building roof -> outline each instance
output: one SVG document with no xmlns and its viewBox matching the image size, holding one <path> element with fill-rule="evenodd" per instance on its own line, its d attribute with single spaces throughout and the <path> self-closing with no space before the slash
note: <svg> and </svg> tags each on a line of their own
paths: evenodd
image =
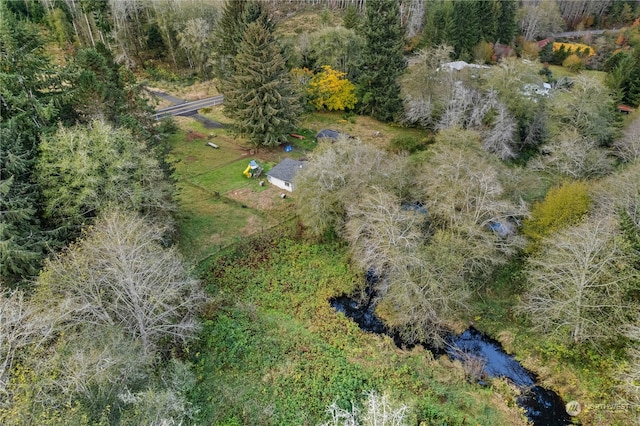
<svg viewBox="0 0 640 426">
<path fill-rule="evenodd" d="M 485 65 L 471 64 L 464 61 L 453 61 L 455 62 L 450 62 L 442 64 L 442 68 L 459 71 L 465 68 L 491 68 Z"/>
<path fill-rule="evenodd" d="M 288 182 L 292 182 L 297 172 L 304 167 L 305 163 L 304 161 L 300 161 L 287 158 L 272 168 L 266 175 Z"/>
<path fill-rule="evenodd" d="M 331 129 L 322 129 L 317 133 L 316 138 L 319 139 L 324 138 L 336 140 L 340 138 L 341 136 L 346 138 L 350 138 L 350 136 L 346 134 L 343 134 L 335 130 Z"/>
<path fill-rule="evenodd" d="M 553 38 L 547 38 L 537 42 L 537 45 L 539 49 L 543 49 L 546 45 L 553 41 Z"/>
</svg>

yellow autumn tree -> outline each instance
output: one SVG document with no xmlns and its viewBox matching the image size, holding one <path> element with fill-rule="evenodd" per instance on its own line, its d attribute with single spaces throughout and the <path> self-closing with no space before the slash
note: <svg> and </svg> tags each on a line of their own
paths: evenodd
<svg viewBox="0 0 640 426">
<path fill-rule="evenodd" d="M 583 67 L 584 65 L 581 58 L 577 55 L 575 54 L 571 54 L 562 62 L 562 66 L 569 69 L 572 72 L 576 72 L 580 71 Z"/>
<path fill-rule="evenodd" d="M 329 65 L 324 65 L 322 71 L 315 74 L 309 83 L 307 91 L 310 98 L 310 102 L 316 109 L 339 110 L 350 109 L 354 107 L 357 101 L 354 84 L 345 78 L 346 73 L 332 69 Z"/>
<path fill-rule="evenodd" d="M 591 199 L 588 192 L 588 185 L 580 180 L 575 182 L 565 182 L 561 186 L 550 189 L 543 200 L 534 204 L 529 218 L 525 219 L 523 226 L 523 234 L 530 240 L 529 252 L 535 252 L 539 249 L 541 241 L 546 237 L 566 227 L 578 224 L 588 214 L 591 204 Z"/>
</svg>

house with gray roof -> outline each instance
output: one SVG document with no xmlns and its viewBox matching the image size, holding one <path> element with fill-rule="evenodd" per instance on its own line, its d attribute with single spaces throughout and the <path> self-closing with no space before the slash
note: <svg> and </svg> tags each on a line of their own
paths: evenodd
<svg viewBox="0 0 640 426">
<path fill-rule="evenodd" d="M 305 162 L 286 158 L 266 173 L 268 182 L 282 189 L 292 192 L 294 188 L 293 181 L 297 172 L 305 166 Z"/>
</svg>

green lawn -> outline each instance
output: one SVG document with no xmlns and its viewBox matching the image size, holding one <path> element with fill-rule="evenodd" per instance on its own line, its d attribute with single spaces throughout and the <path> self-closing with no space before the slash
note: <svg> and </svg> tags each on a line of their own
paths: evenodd
<svg viewBox="0 0 640 426">
<path fill-rule="evenodd" d="M 272 211 L 256 208 L 257 200 L 267 197 L 276 199 L 277 195 L 269 185 L 259 186 L 259 181 L 265 179 L 249 179 L 242 174 L 251 158 L 245 147 L 237 143 L 236 138 L 225 129 L 205 129 L 199 122 L 183 118 L 180 122 L 181 130 L 171 139 L 172 149 L 167 159 L 174 166 L 177 191 L 176 198 L 179 206 L 178 221 L 179 241 L 182 253 L 196 263 L 226 246 L 256 232 L 260 232 L 276 224 L 283 216 L 281 210 Z M 261 164 L 267 171 L 274 163 L 259 160 Z M 216 149 L 206 145 L 207 140 L 216 144 L 220 147 Z M 200 134 L 203 138 L 193 138 L 194 134 Z"/>
<path fill-rule="evenodd" d="M 601 71 L 589 70 L 582 70 L 578 73 L 574 73 L 567 68 L 562 66 L 556 65 L 548 65 L 553 74 L 553 78 L 557 80 L 565 76 L 570 78 L 575 77 L 579 74 L 582 73 L 586 74 L 602 82 L 606 76 L 606 72 Z"/>
</svg>

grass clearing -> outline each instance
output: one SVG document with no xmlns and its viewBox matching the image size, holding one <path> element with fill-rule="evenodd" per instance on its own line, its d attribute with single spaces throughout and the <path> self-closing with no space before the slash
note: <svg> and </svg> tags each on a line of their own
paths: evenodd
<svg viewBox="0 0 640 426">
<path fill-rule="evenodd" d="M 361 141 L 381 149 L 387 149 L 390 145 L 391 140 L 396 137 L 403 136 L 408 136 L 416 138 L 419 140 L 426 140 L 427 132 L 419 129 L 401 127 L 380 122 L 368 116 L 349 115 L 337 112 L 320 112 L 307 115 L 302 122 L 303 127 L 318 131 L 325 128 L 333 129 L 360 139 Z"/>
<path fill-rule="evenodd" d="M 282 22 L 277 22 L 274 34 L 277 39 L 296 39 L 300 34 L 307 33 L 312 33 L 326 27 L 342 26 L 343 22 L 341 13 L 337 10 L 332 10 L 326 7 L 313 5 L 309 4 L 306 8 L 302 9 L 297 8 L 294 10 L 288 11 L 284 10 L 276 12 L 275 16 L 278 21 L 286 12 L 286 20 Z M 286 7 L 286 3 L 282 3 L 280 7 L 282 8 Z"/>
<path fill-rule="evenodd" d="M 549 65 L 549 68 L 552 72 L 553 78 L 557 80 L 563 77 L 574 78 L 580 74 L 584 74 L 589 76 L 603 83 L 607 73 L 602 71 L 590 70 L 581 70 L 578 72 L 573 72 L 567 68 L 559 65 Z"/>
<path fill-rule="evenodd" d="M 179 117 L 177 121 L 180 131 L 171 139 L 172 149 L 167 159 L 174 167 L 177 191 L 176 196 L 179 207 L 178 224 L 180 246 L 183 254 L 196 263 L 216 253 L 226 246 L 250 235 L 261 232 L 276 224 L 283 218 L 290 216 L 292 202 L 280 198 L 280 191 L 267 184 L 261 187 L 258 181 L 267 179 L 248 179 L 242 173 L 250 159 L 256 158 L 267 169 L 275 164 L 249 155 L 249 151 L 227 129 L 207 129 L 201 123 L 189 118 Z M 213 142 L 220 147 L 216 149 L 206 145 L 207 140 Z"/>
</svg>

